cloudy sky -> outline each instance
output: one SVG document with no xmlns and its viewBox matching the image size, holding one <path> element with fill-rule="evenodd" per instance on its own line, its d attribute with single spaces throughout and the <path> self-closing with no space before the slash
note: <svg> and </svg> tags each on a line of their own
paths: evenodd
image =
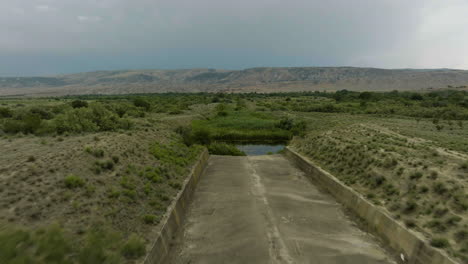
<svg viewBox="0 0 468 264">
<path fill-rule="evenodd" d="M 98 70 L 133 69 L 217 68 L 232 69 L 265 66 L 366 66 L 388 68 L 453 68 L 468 69 L 468 0 L 259 0 L 0 0 L 0 76 L 44 75 Z"/>
</svg>

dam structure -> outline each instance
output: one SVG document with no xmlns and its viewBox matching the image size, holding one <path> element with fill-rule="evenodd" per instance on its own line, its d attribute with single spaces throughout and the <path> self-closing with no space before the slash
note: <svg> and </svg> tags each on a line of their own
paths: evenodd
<svg viewBox="0 0 468 264">
<path fill-rule="evenodd" d="M 171 264 L 202 263 L 206 264 L 233 263 L 279 263 L 358 264 L 397 263 L 379 244 L 373 236 L 359 229 L 347 215 L 343 207 L 329 194 L 323 192 L 311 183 L 302 171 L 283 155 L 268 155 L 237 157 L 231 156 L 213 156 L 209 158 L 208 163 L 193 194 L 193 199 L 187 210 L 183 224 L 174 239 L 165 262 Z"/>
</svg>

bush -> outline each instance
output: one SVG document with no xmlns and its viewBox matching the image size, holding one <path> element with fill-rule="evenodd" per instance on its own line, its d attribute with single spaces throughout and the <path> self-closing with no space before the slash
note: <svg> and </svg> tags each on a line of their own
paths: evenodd
<svg viewBox="0 0 468 264">
<path fill-rule="evenodd" d="M 410 213 L 414 212 L 417 208 L 417 206 L 416 202 L 415 202 L 411 200 L 409 201 L 407 201 L 405 206 L 404 211 L 406 213 Z"/>
<path fill-rule="evenodd" d="M 236 146 L 225 143 L 221 143 L 216 142 L 212 143 L 208 146 L 209 153 L 213 155 L 220 155 L 239 156 L 246 156 L 246 155 L 243 151 L 239 150 Z"/>
<path fill-rule="evenodd" d="M 284 118 L 280 120 L 276 126 L 277 127 L 284 130 L 291 130 L 293 127 L 294 123 L 293 119 L 289 118 Z"/>
<path fill-rule="evenodd" d="M 5 107 L 0 107 L 0 118 L 9 118 L 13 116 L 13 113 L 12 112 L 9 108 Z"/>
<path fill-rule="evenodd" d="M 118 115 L 110 111 L 100 104 L 94 104 L 86 108 L 80 108 L 72 109 L 56 116 L 53 121 L 53 124 L 57 133 L 74 132 L 74 133 L 85 132 L 112 131 L 118 129 L 128 129 L 132 126 L 128 120 L 120 118 Z"/>
<path fill-rule="evenodd" d="M 148 214 L 143 216 L 143 220 L 145 224 L 156 224 L 158 221 L 158 217 L 155 215 Z"/>
<path fill-rule="evenodd" d="M 419 179 L 424 175 L 420 172 L 414 172 L 410 175 L 410 179 L 412 180 L 416 180 Z"/>
<path fill-rule="evenodd" d="M 410 219 L 406 219 L 408 220 L 405 220 L 405 225 L 410 228 L 413 228 L 417 226 L 415 221 Z"/>
<path fill-rule="evenodd" d="M 433 238 L 430 243 L 431 245 L 432 246 L 438 248 L 445 248 L 449 246 L 450 245 L 447 239 L 443 238 Z"/>
<path fill-rule="evenodd" d="M 39 116 L 42 119 L 49 120 L 53 118 L 54 116 L 54 115 L 51 111 L 50 113 L 50 109 L 44 107 L 36 106 L 32 108 L 28 111 L 32 114 L 35 114 Z"/>
<path fill-rule="evenodd" d="M 93 171 L 97 174 L 101 173 L 102 170 L 113 170 L 114 168 L 114 164 L 112 160 L 107 160 L 109 161 L 95 161 L 92 170 Z"/>
<path fill-rule="evenodd" d="M 468 230 L 463 230 L 456 232 L 454 235 L 454 239 L 458 242 L 466 240 L 468 237 Z"/>
<path fill-rule="evenodd" d="M 462 219 L 460 216 L 453 216 L 449 217 L 446 221 L 447 224 L 453 226 L 458 224 Z"/>
<path fill-rule="evenodd" d="M 305 132 L 307 127 L 307 123 L 304 121 L 299 121 L 289 118 L 282 118 L 276 125 L 277 128 L 284 130 L 290 131 L 295 135 L 303 135 Z"/>
<path fill-rule="evenodd" d="M 33 231 L 11 228 L 0 228 L 0 257 L 1 263 L 36 263 L 40 264 L 51 263 L 51 264 L 66 263 L 96 264 L 101 263 L 122 263 L 122 258 L 120 255 L 125 251 L 115 250 L 121 248 L 123 243 L 122 238 L 116 233 L 100 230 L 92 230 L 86 234 L 86 239 L 79 244 L 71 243 L 71 237 L 58 226 L 55 225 L 47 228 Z M 141 248 L 137 250 L 130 250 L 130 252 L 137 252 L 141 257 Z"/>
<path fill-rule="evenodd" d="M 194 137 L 192 133 L 192 130 L 190 126 L 180 126 L 175 129 L 175 132 L 179 134 L 182 138 L 183 142 L 186 146 L 190 146 L 194 144 Z"/>
<path fill-rule="evenodd" d="M 465 162 L 460 165 L 460 169 L 465 170 L 467 170 L 468 168 L 468 162 Z"/>
<path fill-rule="evenodd" d="M 169 183 L 169 187 L 170 185 L 173 189 L 180 190 L 182 188 L 182 184 L 176 181 L 170 181 Z"/>
<path fill-rule="evenodd" d="M 295 122 L 292 129 L 291 128 L 291 132 L 295 135 L 299 136 L 303 136 L 305 133 L 307 129 L 307 123 L 305 121 L 301 120 L 302 121 L 295 121 Z"/>
<path fill-rule="evenodd" d="M 133 104 L 137 107 L 140 107 L 146 109 L 144 110 L 149 111 L 151 107 L 151 104 L 149 102 L 142 98 L 136 98 L 133 100 Z"/>
<path fill-rule="evenodd" d="M 4 131 L 8 133 L 17 133 L 21 132 L 25 134 L 34 133 L 40 128 L 42 120 L 41 120 L 40 116 L 36 114 L 29 113 L 25 115 L 19 120 L 12 120 L 10 119 L 5 121 L 4 126 Z"/>
<path fill-rule="evenodd" d="M 72 251 L 72 248 L 67 240 L 64 236 L 63 231 L 58 226 L 54 226 L 47 229 L 38 231 L 33 233 L 28 231 L 15 229 L 11 230 L 8 229 L 0 230 L 0 260 L 4 263 L 69 263 L 69 256 Z M 36 261 L 40 259 L 43 261 L 38 262 Z"/>
<path fill-rule="evenodd" d="M 106 263 L 121 263 L 123 259 L 119 256 L 119 252 L 115 252 L 115 248 L 121 244 L 121 238 L 119 235 L 100 229 L 94 228 L 86 235 L 86 240 L 82 248 L 78 254 L 78 262 L 83 264 L 87 263 L 91 264 Z"/>
<path fill-rule="evenodd" d="M 85 149 L 85 153 L 86 152 L 92 155 L 97 158 L 100 158 L 104 157 L 104 150 L 100 149 L 93 149 L 89 147 L 86 147 Z"/>
<path fill-rule="evenodd" d="M 146 253 L 145 244 L 143 240 L 133 233 L 129 238 L 128 240 L 123 247 L 121 252 L 123 256 L 127 258 L 128 259 L 136 259 L 142 256 Z"/>
<path fill-rule="evenodd" d="M 34 133 L 38 130 L 41 125 L 41 119 L 39 115 L 37 114 L 27 114 L 23 119 L 23 132 L 27 134 L 28 133 Z"/>
<path fill-rule="evenodd" d="M 436 232 L 445 232 L 447 228 L 445 224 L 442 222 L 438 220 L 431 220 L 425 225 Z"/>
<path fill-rule="evenodd" d="M 193 133 L 193 141 L 197 143 L 205 145 L 209 145 L 211 141 L 211 135 L 210 130 L 209 130 L 205 128 L 197 128 Z"/>
<path fill-rule="evenodd" d="M 448 190 L 444 183 L 440 182 L 436 183 L 435 183 L 433 187 L 434 192 L 440 195 L 441 195 L 445 194 Z"/>
<path fill-rule="evenodd" d="M 68 175 L 64 180 L 65 186 L 70 189 L 79 188 L 77 187 L 82 187 L 85 185 L 85 181 L 81 178 L 77 176 L 73 175 Z"/>
<path fill-rule="evenodd" d="M 86 101 L 78 100 L 74 100 L 71 104 L 73 108 L 84 108 L 88 107 L 88 103 Z"/>
</svg>

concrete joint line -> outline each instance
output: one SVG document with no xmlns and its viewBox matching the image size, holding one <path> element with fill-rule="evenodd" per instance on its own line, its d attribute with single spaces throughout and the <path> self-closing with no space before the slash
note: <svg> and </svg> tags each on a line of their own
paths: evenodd
<svg viewBox="0 0 468 264">
<path fill-rule="evenodd" d="M 253 161 L 248 157 L 248 164 L 249 168 L 252 182 L 252 193 L 256 198 L 264 212 L 265 221 L 267 228 L 267 235 L 269 243 L 269 250 L 272 263 L 283 264 L 294 264 L 293 259 L 291 256 L 278 228 L 274 221 L 273 213 L 267 199 L 264 185 L 262 184 L 260 176 L 257 173 L 253 165 Z"/>
</svg>

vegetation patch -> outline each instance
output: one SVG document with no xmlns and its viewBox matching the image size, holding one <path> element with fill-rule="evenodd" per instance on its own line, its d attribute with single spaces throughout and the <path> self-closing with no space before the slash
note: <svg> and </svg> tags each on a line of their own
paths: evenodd
<svg viewBox="0 0 468 264">
<path fill-rule="evenodd" d="M 213 155 L 220 155 L 239 156 L 246 156 L 246 154 L 242 151 L 238 149 L 235 145 L 233 145 L 226 143 L 216 142 L 212 142 L 208 147 L 209 153 Z"/>
<path fill-rule="evenodd" d="M 77 188 L 82 187 L 85 185 L 85 181 L 81 178 L 75 175 L 67 175 L 69 176 L 65 177 L 64 182 L 65 186 L 70 189 L 74 189 Z"/>
</svg>

